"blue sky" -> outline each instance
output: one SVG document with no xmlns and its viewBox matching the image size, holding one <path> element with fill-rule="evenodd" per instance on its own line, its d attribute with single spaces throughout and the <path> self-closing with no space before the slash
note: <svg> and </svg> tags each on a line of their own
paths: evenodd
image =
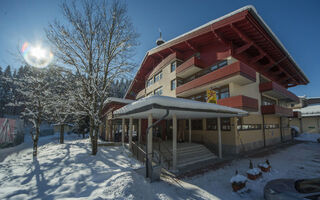
<svg viewBox="0 0 320 200">
<path fill-rule="evenodd" d="M 257 1 L 234 0 L 179 0 L 175 1 L 171 0 L 144 1 L 140 0 L 128 0 L 128 13 L 132 20 L 137 31 L 140 35 L 139 42 L 135 59 L 139 65 L 145 54 L 145 52 L 155 46 L 155 41 L 159 36 L 158 30 L 160 27 L 164 39 L 168 40 L 173 38 L 205 23 L 235 10 L 246 5 L 251 5 L 255 6 L 258 12 L 279 38 L 302 69 L 310 80 L 310 83 L 306 86 L 298 86 L 290 90 L 299 95 L 320 96 L 320 92 L 319 88 L 320 82 L 320 68 L 317 59 L 320 58 L 320 40 L 318 39 L 320 32 L 320 1 L 316 0 L 301 1 L 295 0 L 288 1 L 280 0 Z M 32 42 L 36 42 L 44 40 L 43 28 L 50 22 L 55 19 L 62 20 L 59 10 L 60 1 L 56 0 L 0 0 L 0 66 L 5 67 L 9 64 L 13 67 L 21 66 L 10 53 L 16 52 L 18 45 L 26 41 Z"/>
</svg>

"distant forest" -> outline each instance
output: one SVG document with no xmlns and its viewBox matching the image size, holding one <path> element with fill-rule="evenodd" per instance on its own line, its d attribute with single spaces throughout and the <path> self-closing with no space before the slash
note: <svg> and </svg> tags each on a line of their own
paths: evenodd
<svg viewBox="0 0 320 200">
<path fill-rule="evenodd" d="M 24 102 L 23 97 L 19 93 L 17 87 L 19 87 L 15 83 L 21 79 L 25 78 L 30 68 L 29 66 L 22 66 L 17 69 L 12 69 L 10 65 L 5 68 L 0 67 L 0 117 L 3 117 L 5 115 L 20 115 L 24 108 L 20 102 Z M 125 93 L 131 82 L 131 81 L 123 78 L 119 80 L 115 80 L 110 88 L 109 95 L 111 97 L 117 97 L 122 98 L 125 94 Z"/>
</svg>

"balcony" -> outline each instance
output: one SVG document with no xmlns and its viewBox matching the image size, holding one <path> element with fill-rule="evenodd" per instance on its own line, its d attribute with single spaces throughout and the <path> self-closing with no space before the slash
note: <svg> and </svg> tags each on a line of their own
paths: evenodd
<svg viewBox="0 0 320 200">
<path fill-rule="evenodd" d="M 287 108 L 276 105 L 262 105 L 261 108 L 261 113 L 264 114 L 268 114 L 266 115 L 271 114 L 281 116 L 291 117 L 293 116 L 293 112 L 292 109 Z"/>
<path fill-rule="evenodd" d="M 183 63 L 176 69 L 176 73 L 177 77 L 184 78 L 186 78 L 202 70 L 204 67 L 205 66 L 203 62 L 197 58 L 196 57 L 192 57 Z"/>
<path fill-rule="evenodd" d="M 242 95 L 238 95 L 240 96 L 235 96 L 218 100 L 217 104 L 230 107 L 236 108 L 244 110 L 251 112 L 255 112 L 258 111 L 258 100 L 253 98 Z"/>
<path fill-rule="evenodd" d="M 186 97 L 205 91 L 210 88 L 223 86 L 232 82 L 240 85 L 244 85 L 252 83 L 256 81 L 256 71 L 243 63 L 237 62 L 231 64 L 217 70 L 211 72 L 195 79 L 191 81 L 177 87 L 176 90 L 176 95 L 179 97 Z"/>
<path fill-rule="evenodd" d="M 276 83 L 271 81 L 271 82 L 262 83 L 259 85 L 259 89 L 261 93 L 265 94 L 272 97 L 289 102 L 299 102 L 299 98 L 296 95 L 289 91 L 285 88 Z"/>
</svg>

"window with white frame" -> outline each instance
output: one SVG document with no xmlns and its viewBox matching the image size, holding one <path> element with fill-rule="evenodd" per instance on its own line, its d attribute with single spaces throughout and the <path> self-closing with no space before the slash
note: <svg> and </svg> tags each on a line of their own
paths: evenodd
<svg viewBox="0 0 320 200">
<path fill-rule="evenodd" d="M 160 72 L 154 76 L 154 83 L 155 83 L 162 79 L 162 71 Z"/>
<path fill-rule="evenodd" d="M 175 90 L 176 88 L 176 79 L 175 79 L 171 81 L 171 90 Z"/>
<path fill-rule="evenodd" d="M 176 67 L 177 63 L 175 61 L 171 63 L 171 72 L 172 72 L 176 70 Z"/>
<path fill-rule="evenodd" d="M 162 95 L 163 91 L 162 87 L 160 87 L 155 90 L 154 91 L 154 95 Z"/>
<path fill-rule="evenodd" d="M 153 83 L 153 78 L 152 78 L 148 80 L 147 83 L 147 87 L 151 86 Z"/>
</svg>

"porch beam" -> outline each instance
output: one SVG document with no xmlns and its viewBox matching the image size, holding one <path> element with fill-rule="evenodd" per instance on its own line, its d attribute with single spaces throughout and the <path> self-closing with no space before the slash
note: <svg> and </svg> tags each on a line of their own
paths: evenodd
<svg viewBox="0 0 320 200">
<path fill-rule="evenodd" d="M 218 128 L 218 149 L 219 157 L 221 160 L 222 156 L 222 146 L 221 131 L 221 119 L 219 116 L 217 120 Z"/>
<path fill-rule="evenodd" d="M 173 161 L 173 170 L 176 170 L 177 164 L 177 118 L 175 114 L 174 113 L 172 117 L 173 123 L 173 139 L 172 137 L 173 145 L 172 153 L 173 155 L 172 154 Z"/>
</svg>

